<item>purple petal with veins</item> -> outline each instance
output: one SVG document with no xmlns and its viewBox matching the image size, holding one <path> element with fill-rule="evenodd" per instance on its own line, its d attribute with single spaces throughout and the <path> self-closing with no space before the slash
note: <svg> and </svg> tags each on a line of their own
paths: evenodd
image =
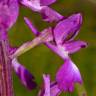
<svg viewBox="0 0 96 96">
<path fill-rule="evenodd" d="M 36 88 L 36 82 L 34 80 L 34 76 L 22 65 L 18 62 L 16 58 L 15 57 L 12 61 L 12 65 L 14 69 L 14 70 L 19 78 L 20 78 L 20 80 L 24 86 L 28 87 L 27 88 L 31 90 L 35 88 Z"/>
<path fill-rule="evenodd" d="M 55 0 L 40 0 L 40 5 L 42 6 L 46 6 L 51 4 L 57 1 Z"/>
<path fill-rule="evenodd" d="M 15 23 L 18 17 L 19 13 L 19 7 L 18 0 L 9 0 L 10 2 L 8 6 L 9 6 L 11 19 L 12 23 L 11 21 L 10 27 Z"/>
<path fill-rule="evenodd" d="M 2 29 L 3 28 L 8 30 L 11 26 L 12 28 L 12 25 L 16 22 L 18 15 L 19 9 L 18 0 L 8 0 L 10 1 L 6 3 L 3 1 L 0 2 L 0 29 Z"/>
<path fill-rule="evenodd" d="M 66 19 L 65 19 L 58 23 L 54 29 L 54 34 L 55 40 L 57 44 L 61 44 L 65 42 L 66 41 L 71 40 L 75 39 L 74 38 L 78 33 L 78 32 L 80 29 L 82 22 L 82 17 L 80 13 L 72 15 L 71 16 Z"/>
<path fill-rule="evenodd" d="M 40 10 L 44 7 L 53 3 L 57 1 L 55 0 L 19 0 L 21 4 L 22 4 L 28 7 L 32 10 L 35 11 L 40 12 Z"/>
<path fill-rule="evenodd" d="M 82 84 L 82 80 L 79 70 L 75 64 L 69 59 L 66 59 L 64 64 L 61 66 L 56 75 L 56 80 L 58 84 L 58 86 L 61 90 L 66 91 L 72 92 L 74 89 L 74 85 L 75 83 L 79 83 Z"/>
<path fill-rule="evenodd" d="M 41 12 L 42 17 L 44 21 L 50 22 L 54 22 L 52 21 L 56 22 L 64 18 L 64 16 L 63 16 L 54 10 L 46 6 L 42 8 L 40 12 Z"/>
<path fill-rule="evenodd" d="M 83 48 L 87 47 L 87 43 L 83 41 L 77 40 L 79 41 L 73 41 L 65 42 L 62 47 L 65 48 L 63 49 L 69 53 L 67 54 L 71 54 L 78 51 L 82 48 Z"/>
</svg>

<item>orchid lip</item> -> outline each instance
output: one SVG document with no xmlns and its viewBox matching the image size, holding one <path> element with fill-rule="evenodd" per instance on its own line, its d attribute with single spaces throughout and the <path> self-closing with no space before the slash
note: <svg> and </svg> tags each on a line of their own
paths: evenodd
<svg viewBox="0 0 96 96">
<path fill-rule="evenodd" d="M 82 84 L 82 80 L 81 75 L 78 68 L 77 67 L 70 59 L 66 59 L 65 62 L 65 64 L 63 64 L 57 73 L 56 78 L 56 80 L 58 84 L 58 86 L 61 90 L 66 91 L 72 92 L 74 89 L 74 85 L 75 83 L 79 83 Z"/>
</svg>

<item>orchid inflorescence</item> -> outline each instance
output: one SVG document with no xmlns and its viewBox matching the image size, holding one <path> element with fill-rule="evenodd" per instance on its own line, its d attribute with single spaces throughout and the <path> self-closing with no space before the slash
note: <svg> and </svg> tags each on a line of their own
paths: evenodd
<svg viewBox="0 0 96 96">
<path fill-rule="evenodd" d="M 1 30 L 0 38 L 6 40 L 7 38 L 7 31 L 13 26 L 17 19 L 19 12 L 19 4 L 23 4 L 22 5 L 27 7 L 33 11 L 41 14 L 43 20 L 50 23 L 52 22 L 56 22 L 54 27 L 49 26 L 51 27 L 46 28 L 40 32 L 37 30 L 30 20 L 26 17 L 24 17 L 24 20 L 27 25 L 34 34 L 37 37 L 31 41 L 25 43 L 18 48 L 11 48 L 9 44 L 8 45 L 8 46 L 10 50 L 10 57 L 12 64 L 12 66 L 17 75 L 20 79 L 23 85 L 25 85 L 28 89 L 32 90 L 32 89 L 36 88 L 37 85 L 35 81 L 35 77 L 22 65 L 19 62 L 17 57 L 26 52 L 32 48 L 43 43 L 44 44 L 50 49 L 64 60 L 64 64 L 60 67 L 56 74 L 55 80 L 53 81 L 50 80 L 50 76 L 48 73 L 47 75 L 43 74 L 44 86 L 40 91 L 39 90 L 38 96 L 59 96 L 63 91 L 66 92 L 73 92 L 75 83 L 79 83 L 82 84 L 83 82 L 81 75 L 79 70 L 72 60 L 71 61 L 70 55 L 78 51 L 82 48 L 85 48 L 87 45 L 87 43 L 83 41 L 79 40 L 74 40 L 77 35 L 78 35 L 80 28 L 82 24 L 82 17 L 81 13 L 74 14 L 68 17 L 63 16 L 54 10 L 49 7 L 49 5 L 57 1 L 55 0 L 0 0 L 0 32 Z"/>
</svg>

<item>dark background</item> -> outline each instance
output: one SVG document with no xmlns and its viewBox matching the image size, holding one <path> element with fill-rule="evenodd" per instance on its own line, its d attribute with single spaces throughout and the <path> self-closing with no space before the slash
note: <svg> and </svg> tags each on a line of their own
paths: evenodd
<svg viewBox="0 0 96 96">
<path fill-rule="evenodd" d="M 83 16 L 83 24 L 79 34 L 76 38 L 78 39 L 78 38 L 87 42 L 89 43 L 88 48 L 80 50 L 80 51 L 72 55 L 71 54 L 72 59 L 78 67 L 80 69 L 82 77 L 84 81 L 84 85 L 82 86 L 76 87 L 74 92 L 69 94 L 70 93 L 64 93 L 60 96 L 81 96 L 83 95 L 79 95 L 84 91 L 86 91 L 88 96 L 96 96 L 96 1 L 94 0 L 57 0 L 57 2 L 51 5 L 52 8 L 56 10 L 60 13 L 65 16 L 68 16 L 72 14 L 80 12 Z M 51 75 L 51 79 L 54 80 L 57 69 L 64 63 L 62 59 L 58 56 L 52 52 L 52 51 L 42 44 L 42 45 L 39 46 L 32 49 L 21 56 L 19 58 L 20 63 L 26 66 L 31 73 L 36 77 L 36 80 L 40 87 L 43 82 L 42 77 L 43 72 L 44 73 L 48 73 Z M 28 41 L 32 40 L 34 37 L 34 36 L 30 30 L 26 25 L 24 22 L 23 17 L 25 16 L 29 17 L 34 24 L 38 29 L 40 31 L 49 26 L 49 24 L 45 22 L 42 21 L 40 14 L 33 12 L 29 9 L 26 8 L 22 6 L 20 6 L 20 12 L 19 17 L 16 24 L 14 26 L 9 32 L 9 37 L 11 45 L 15 47 L 18 47 L 25 42 Z M 25 88 L 20 82 L 18 78 L 13 71 L 14 90 L 16 95 L 17 96 L 37 96 L 36 94 L 38 93 L 39 89 L 38 87 L 36 90 L 30 91 Z"/>
</svg>

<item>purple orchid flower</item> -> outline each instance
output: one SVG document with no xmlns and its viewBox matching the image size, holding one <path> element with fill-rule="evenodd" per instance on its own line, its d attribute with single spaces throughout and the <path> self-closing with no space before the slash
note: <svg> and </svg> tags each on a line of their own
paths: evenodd
<svg viewBox="0 0 96 96">
<path fill-rule="evenodd" d="M 50 83 L 50 76 L 48 75 L 43 75 L 44 81 L 44 88 L 39 92 L 39 96 L 59 96 L 62 91 L 66 91 L 65 92 L 67 91 L 72 92 L 74 89 L 74 85 L 75 83 L 79 83 L 82 84 L 82 80 L 79 70 L 75 64 L 69 59 L 66 59 L 65 62 L 61 67 L 56 74 L 56 79 L 54 83 Z"/>
<path fill-rule="evenodd" d="M 75 64 L 71 61 L 72 60 L 67 59 L 65 60 L 65 64 L 63 64 L 59 70 L 56 75 L 56 81 L 54 83 L 50 81 L 50 76 L 48 75 L 43 75 L 44 83 L 44 87 L 41 91 L 40 89 L 38 96 L 59 96 L 62 92 L 63 91 L 68 91 L 72 92 L 74 88 L 74 84 L 78 82 L 81 84 L 82 84 L 82 79 L 79 71 Z"/>
<path fill-rule="evenodd" d="M 45 75 L 44 73 L 43 77 L 44 81 L 44 88 L 40 90 L 38 96 L 59 96 L 61 92 L 61 91 L 58 87 L 56 83 L 51 83 L 50 78 L 50 76 L 49 75 Z"/>
<path fill-rule="evenodd" d="M 81 40 L 74 41 L 74 39 L 77 35 L 80 29 L 80 27 L 82 23 L 82 18 L 81 14 L 75 14 L 61 21 L 57 24 L 55 28 L 52 29 L 53 39 L 51 39 L 51 42 L 47 42 L 45 43 L 47 46 L 49 48 L 57 54 L 64 60 L 65 60 L 65 64 L 60 68 L 56 75 L 56 82 L 58 83 L 58 87 L 62 90 L 64 91 L 68 91 L 72 92 L 74 88 L 74 83 L 80 83 L 81 85 L 82 81 L 81 76 L 79 71 L 75 64 L 73 63 L 69 57 L 69 54 L 73 54 L 72 53 L 76 52 L 82 48 L 84 48 L 88 45 L 83 41 L 79 41 Z M 42 34 L 37 31 L 37 30 L 27 18 L 25 18 L 25 21 L 35 35 Z M 54 43 L 51 43 L 52 42 Z"/>
<path fill-rule="evenodd" d="M 87 45 L 88 44 L 83 41 L 78 40 L 74 40 L 74 39 L 77 35 L 80 29 L 80 27 L 82 23 L 82 17 L 80 13 L 76 14 L 72 14 L 74 15 L 70 16 L 67 18 L 59 22 L 54 28 L 50 28 L 50 31 L 49 28 L 47 28 L 45 29 L 49 31 L 44 32 L 43 31 L 41 32 L 38 31 L 33 25 L 28 18 L 24 17 L 26 18 L 24 18 L 25 22 L 31 30 L 36 36 L 40 35 L 42 32 L 44 33 L 49 32 L 51 33 L 50 38 L 50 42 L 48 42 L 44 41 L 46 42 L 45 45 L 56 53 L 61 57 L 63 58 L 61 59 L 65 59 L 70 56 L 67 55 L 70 54 L 71 54 L 78 51 L 82 48 L 85 48 Z M 51 43 L 52 42 L 54 43 Z"/>
<path fill-rule="evenodd" d="M 29 8 L 33 11 L 41 13 L 42 16 L 44 21 L 50 22 L 57 21 L 58 21 L 64 18 L 65 17 L 59 14 L 59 13 L 52 9 L 47 6 L 57 1 L 55 0 L 19 0 L 21 4 Z"/>
<path fill-rule="evenodd" d="M 35 89 L 37 85 L 35 81 L 33 80 L 35 79 L 33 75 L 22 65 L 18 62 L 16 58 L 15 57 L 12 61 L 12 65 L 14 69 L 15 72 L 20 79 L 21 83 L 25 86 L 27 87 L 25 88 L 28 88 L 30 90 L 34 89 L 34 87 Z"/>
</svg>

